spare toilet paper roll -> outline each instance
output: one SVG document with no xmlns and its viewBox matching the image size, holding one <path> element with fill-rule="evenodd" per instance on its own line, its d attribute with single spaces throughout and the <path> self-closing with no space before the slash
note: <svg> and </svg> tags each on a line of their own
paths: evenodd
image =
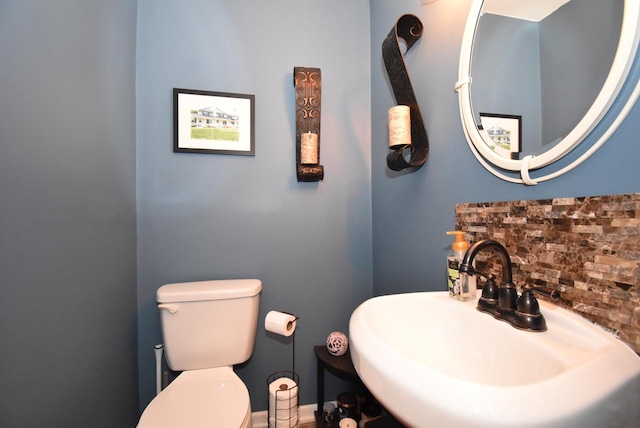
<svg viewBox="0 0 640 428">
<path fill-rule="evenodd" d="M 298 418 L 297 413 L 294 417 L 293 415 L 292 418 L 288 420 L 277 420 L 273 418 L 269 418 L 269 425 L 268 423 L 269 428 L 297 428 L 299 427 L 298 422 Z"/>
<path fill-rule="evenodd" d="M 341 420 L 340 419 L 339 428 L 357 428 L 357 423 L 354 419 L 350 418 L 345 418 Z"/>
<path fill-rule="evenodd" d="M 265 328 L 266 330 L 286 337 L 290 336 L 294 333 L 296 326 L 296 319 L 293 315 L 281 312 L 275 311 L 271 311 L 266 315 L 265 322 Z"/>
<path fill-rule="evenodd" d="M 298 393 L 298 387 L 295 381 L 286 377 L 281 377 L 269 384 L 269 413 L 273 418 L 278 420 L 289 419 L 296 414 L 297 417 Z"/>
<path fill-rule="evenodd" d="M 297 413 L 298 399 L 297 395 L 293 394 L 285 399 L 285 393 L 278 393 L 276 398 L 275 394 L 274 396 L 270 395 L 269 400 L 269 404 L 271 412 L 275 418 L 280 419 L 285 419 L 290 418 L 293 414 Z"/>
</svg>

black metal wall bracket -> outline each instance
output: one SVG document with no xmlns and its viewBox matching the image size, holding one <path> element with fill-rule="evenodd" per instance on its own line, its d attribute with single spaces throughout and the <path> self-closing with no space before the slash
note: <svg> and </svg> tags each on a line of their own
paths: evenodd
<svg viewBox="0 0 640 428">
<path fill-rule="evenodd" d="M 406 105 L 410 107 L 411 136 L 411 144 L 394 147 L 394 151 L 387 156 L 387 164 L 390 169 L 397 171 L 412 167 L 418 169 L 424 164 L 428 156 L 429 144 L 421 113 L 413 91 L 409 76 L 405 66 L 403 55 L 401 51 L 399 39 L 403 39 L 406 46 L 406 54 L 422 35 L 423 27 L 421 22 L 416 16 L 408 14 L 400 17 L 396 24 L 382 44 L 382 50 L 383 58 L 389 79 L 398 105 Z"/>
<path fill-rule="evenodd" d="M 294 67 L 294 82 L 296 101 L 296 173 L 298 181 L 307 182 L 321 181 L 324 177 L 324 169 L 320 162 L 321 86 L 321 73 L 320 68 Z M 315 158 L 310 161 L 307 157 L 302 155 L 302 134 L 315 134 L 314 141 Z"/>
</svg>

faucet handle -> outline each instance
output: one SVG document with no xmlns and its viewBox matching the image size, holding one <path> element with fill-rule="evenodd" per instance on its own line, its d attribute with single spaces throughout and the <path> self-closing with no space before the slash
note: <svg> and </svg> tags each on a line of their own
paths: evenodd
<svg viewBox="0 0 640 428">
<path fill-rule="evenodd" d="M 554 301 L 559 300 L 561 292 L 553 288 L 544 286 L 533 285 L 529 284 L 526 284 L 522 287 L 523 291 L 528 290 L 542 295 Z"/>
<path fill-rule="evenodd" d="M 540 311 L 539 303 L 531 290 L 525 290 L 517 301 L 517 309 L 514 315 L 512 324 L 517 328 L 529 331 L 542 332 L 547 330 L 546 320 Z"/>
<path fill-rule="evenodd" d="M 539 304 L 537 300 L 532 291 L 528 290 L 524 290 L 517 302 L 517 311 L 523 314 L 530 315 L 536 315 L 540 314 L 540 309 Z"/>
<path fill-rule="evenodd" d="M 499 289 L 495 281 L 495 276 L 491 275 L 486 281 L 482 288 L 482 292 L 481 297 L 487 299 L 494 301 L 498 301 Z"/>
</svg>

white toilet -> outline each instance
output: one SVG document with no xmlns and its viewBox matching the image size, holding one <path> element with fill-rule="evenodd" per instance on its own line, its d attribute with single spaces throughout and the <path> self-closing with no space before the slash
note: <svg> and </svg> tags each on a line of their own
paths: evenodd
<svg viewBox="0 0 640 428">
<path fill-rule="evenodd" d="M 259 295 L 262 289 L 261 281 L 256 279 L 243 279 L 167 284 L 157 290 L 157 300 L 160 313 L 166 360 L 170 369 L 183 372 L 151 401 L 143 413 L 138 424 L 138 428 L 182 427 L 251 428 L 251 410 L 249 394 L 245 385 L 234 372 L 232 366 L 246 361 L 252 355 L 257 329 L 259 306 Z"/>
</svg>

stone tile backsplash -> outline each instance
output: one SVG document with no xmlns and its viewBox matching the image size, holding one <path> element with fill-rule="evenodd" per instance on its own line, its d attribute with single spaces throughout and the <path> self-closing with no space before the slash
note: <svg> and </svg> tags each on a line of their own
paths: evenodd
<svg viewBox="0 0 640 428">
<path fill-rule="evenodd" d="M 514 281 L 519 287 L 526 283 L 548 286 L 560 290 L 563 296 L 557 303 L 606 328 L 640 353 L 640 194 L 497 202 L 456 204 L 456 229 L 467 232 L 467 238 L 471 243 L 490 238 L 498 241 L 506 247 L 511 257 Z M 495 272 L 499 278 L 500 262 L 488 251 L 482 251 L 477 257 L 478 269 Z"/>
</svg>

